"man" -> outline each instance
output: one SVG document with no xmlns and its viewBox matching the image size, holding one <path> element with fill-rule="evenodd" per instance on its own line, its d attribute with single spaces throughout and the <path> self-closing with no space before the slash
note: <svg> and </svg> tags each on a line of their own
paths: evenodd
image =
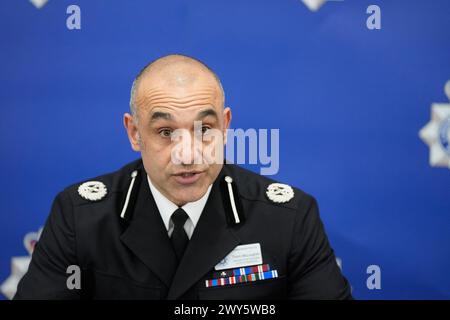
<svg viewBox="0 0 450 320">
<path fill-rule="evenodd" d="M 224 93 L 218 77 L 207 67 L 196 59 L 180 55 L 169 55 L 156 60 L 144 68 L 134 81 L 130 99 L 131 114 L 124 114 L 124 124 L 133 150 L 141 152 L 141 159 L 127 165 L 118 171 L 66 189 L 57 196 L 40 239 L 35 249 L 29 269 L 19 284 L 15 299 L 269 299 L 351 299 L 350 287 L 337 265 L 320 219 L 315 199 L 298 189 L 278 183 L 233 165 L 212 161 L 211 145 L 222 149 L 231 118 L 231 108 L 224 108 Z M 180 131 L 194 137 L 183 152 L 176 152 L 174 135 Z M 69 278 L 77 267 L 80 271 L 81 285 Z M 224 139 L 205 139 L 214 132 Z"/>
</svg>

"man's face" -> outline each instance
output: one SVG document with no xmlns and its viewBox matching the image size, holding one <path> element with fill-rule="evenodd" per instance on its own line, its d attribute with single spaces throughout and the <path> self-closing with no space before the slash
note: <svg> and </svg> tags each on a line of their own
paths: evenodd
<svg viewBox="0 0 450 320">
<path fill-rule="evenodd" d="M 214 182 L 222 167 L 222 163 L 211 163 L 210 159 L 205 159 L 207 150 L 211 150 L 211 144 L 219 143 L 223 151 L 223 140 L 231 118 L 231 112 L 229 108 L 223 108 L 223 102 L 221 92 L 211 75 L 205 74 L 200 74 L 194 83 L 176 85 L 153 79 L 142 78 L 135 96 L 138 107 L 138 124 L 129 114 L 125 115 L 124 120 L 133 149 L 137 151 L 141 151 L 144 167 L 152 182 L 168 199 L 180 206 L 199 199 L 205 194 L 210 184 Z M 173 149 L 181 144 L 179 139 L 172 139 L 176 134 L 182 132 L 190 138 L 189 148 L 190 156 L 178 157 Z M 205 141 L 210 132 L 221 132 L 221 139 L 212 139 Z M 194 121 L 201 121 L 201 126 L 194 126 Z"/>
</svg>

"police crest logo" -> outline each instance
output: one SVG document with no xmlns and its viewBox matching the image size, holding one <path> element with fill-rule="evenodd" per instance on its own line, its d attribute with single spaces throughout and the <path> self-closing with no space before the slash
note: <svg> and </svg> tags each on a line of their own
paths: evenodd
<svg viewBox="0 0 450 320">
<path fill-rule="evenodd" d="M 317 11 L 318 10 L 325 4 L 326 0 L 302 0 L 303 3 L 307 6 L 309 10 L 313 11 Z"/>
<path fill-rule="evenodd" d="M 18 283 L 25 273 L 27 272 L 28 268 L 34 248 L 39 238 L 42 231 L 42 227 L 36 232 L 30 232 L 25 235 L 23 241 L 24 246 L 27 251 L 29 255 L 27 256 L 16 256 L 11 258 L 11 273 L 9 277 L 1 284 L 0 288 L 0 292 L 4 295 L 9 299 L 12 299 L 16 292 Z"/>
<path fill-rule="evenodd" d="M 48 1 L 49 0 L 30 0 L 30 1 L 35 7 L 39 9 L 43 7 Z"/>
<path fill-rule="evenodd" d="M 431 119 L 426 126 L 421 129 L 419 133 L 420 138 L 429 146 L 430 151 L 429 158 L 429 162 L 432 167 L 448 167 L 450 170 L 450 143 L 449 145 L 450 137 L 450 103 L 433 103 L 431 107 Z M 450 79 L 445 86 L 445 93 L 450 100 Z"/>
</svg>

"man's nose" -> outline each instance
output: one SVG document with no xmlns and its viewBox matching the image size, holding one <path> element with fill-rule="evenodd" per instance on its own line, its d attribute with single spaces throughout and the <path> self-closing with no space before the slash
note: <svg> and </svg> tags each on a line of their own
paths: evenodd
<svg viewBox="0 0 450 320">
<path fill-rule="evenodd" d="M 191 137 L 191 149 L 190 155 L 191 155 L 189 164 L 202 164 L 203 162 L 203 145 L 202 136 L 197 136 L 199 135 L 192 134 Z"/>
<path fill-rule="evenodd" d="M 199 137 L 193 133 L 190 133 L 190 139 L 188 139 L 187 143 L 183 143 L 183 149 L 181 153 L 181 157 L 180 161 L 182 165 L 186 166 L 196 164 L 203 164 L 202 144 L 202 140 L 201 136 Z"/>
</svg>

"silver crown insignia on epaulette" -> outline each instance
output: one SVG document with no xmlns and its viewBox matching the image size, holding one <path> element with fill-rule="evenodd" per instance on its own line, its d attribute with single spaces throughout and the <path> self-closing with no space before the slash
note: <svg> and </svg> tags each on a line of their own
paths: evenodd
<svg viewBox="0 0 450 320">
<path fill-rule="evenodd" d="M 100 200 L 105 197 L 107 193 L 107 190 L 106 185 L 99 181 L 89 181 L 80 185 L 78 189 L 78 192 L 81 197 L 87 200 L 93 201 L 97 201 Z"/>
<path fill-rule="evenodd" d="M 285 184 L 277 183 L 271 183 L 267 188 L 266 194 L 269 199 L 275 203 L 285 203 L 291 200 L 294 196 L 294 192 L 291 186 Z"/>
</svg>

